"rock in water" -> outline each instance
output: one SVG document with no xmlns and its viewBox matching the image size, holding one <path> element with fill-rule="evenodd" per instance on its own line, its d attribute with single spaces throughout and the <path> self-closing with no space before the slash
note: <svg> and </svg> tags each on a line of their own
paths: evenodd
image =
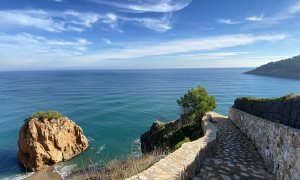
<svg viewBox="0 0 300 180">
<path fill-rule="evenodd" d="M 77 155 L 88 148 L 88 143 L 87 139 L 83 134 L 82 129 L 73 122 L 66 117 L 61 117 L 56 119 L 40 118 L 33 118 L 28 120 L 21 128 L 19 134 L 19 138 L 18 147 L 19 145 L 18 158 L 19 162 L 27 169 L 33 171 L 38 171 L 46 167 L 50 166 L 59 162 L 68 160 Z"/>
</svg>

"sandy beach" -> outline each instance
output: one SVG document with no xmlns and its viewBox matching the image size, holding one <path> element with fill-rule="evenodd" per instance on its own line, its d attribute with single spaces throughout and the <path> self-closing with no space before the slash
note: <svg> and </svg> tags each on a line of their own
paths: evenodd
<svg viewBox="0 0 300 180">
<path fill-rule="evenodd" d="M 43 170 L 36 172 L 30 176 L 24 179 L 25 180 L 61 180 L 63 179 L 59 173 L 54 170 L 56 169 L 52 166 L 47 168 L 46 168 Z"/>
</svg>

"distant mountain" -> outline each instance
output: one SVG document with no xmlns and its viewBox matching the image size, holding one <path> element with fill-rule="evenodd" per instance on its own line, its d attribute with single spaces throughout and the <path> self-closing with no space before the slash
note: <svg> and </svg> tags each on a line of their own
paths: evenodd
<svg viewBox="0 0 300 180">
<path fill-rule="evenodd" d="M 261 66 L 253 70 L 244 73 L 247 74 L 262 75 L 266 76 L 270 76 L 286 78 L 300 79 L 300 55 L 291 58 L 275 62 L 271 62 L 267 64 Z"/>
</svg>

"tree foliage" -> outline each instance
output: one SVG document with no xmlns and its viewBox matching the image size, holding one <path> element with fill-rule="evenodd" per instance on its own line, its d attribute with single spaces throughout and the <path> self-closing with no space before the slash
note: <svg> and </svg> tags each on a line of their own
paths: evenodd
<svg viewBox="0 0 300 180">
<path fill-rule="evenodd" d="M 214 110 L 216 106 L 216 102 L 214 97 L 209 95 L 204 87 L 203 87 L 199 85 L 197 88 L 193 88 L 189 90 L 188 91 L 184 96 L 177 100 L 178 105 L 181 107 L 182 113 L 182 117 L 189 121 L 202 119 L 201 118 L 206 114 L 204 113 Z"/>
</svg>

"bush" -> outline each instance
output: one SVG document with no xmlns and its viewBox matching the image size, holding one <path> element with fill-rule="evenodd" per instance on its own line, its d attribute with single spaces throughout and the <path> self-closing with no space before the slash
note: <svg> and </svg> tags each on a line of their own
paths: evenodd
<svg viewBox="0 0 300 180">
<path fill-rule="evenodd" d="M 180 148 L 184 143 L 192 141 L 189 139 L 191 138 L 185 137 L 184 140 L 181 141 L 176 144 L 174 148 L 176 150 Z"/>
<path fill-rule="evenodd" d="M 42 112 L 37 112 L 31 115 L 30 119 L 34 119 L 35 118 L 39 119 L 42 118 L 53 119 L 57 119 L 62 117 L 63 115 L 60 113 L 56 111 L 52 111 L 44 112 L 40 111 Z"/>
<path fill-rule="evenodd" d="M 188 91 L 185 95 L 178 100 L 177 101 L 178 105 L 181 107 L 182 113 L 182 118 L 188 121 L 189 124 L 192 121 L 201 119 L 206 113 L 207 112 L 214 110 L 216 106 L 216 102 L 214 97 L 213 96 L 209 96 L 205 88 L 199 85 L 197 88 L 193 88 L 189 90 Z"/>
<path fill-rule="evenodd" d="M 277 98 L 264 98 L 248 97 L 242 97 L 235 99 L 237 100 L 252 101 L 262 102 L 277 101 L 281 101 L 281 100 L 285 101 L 296 98 L 296 97 L 300 96 L 300 94 L 290 94 Z"/>
</svg>

